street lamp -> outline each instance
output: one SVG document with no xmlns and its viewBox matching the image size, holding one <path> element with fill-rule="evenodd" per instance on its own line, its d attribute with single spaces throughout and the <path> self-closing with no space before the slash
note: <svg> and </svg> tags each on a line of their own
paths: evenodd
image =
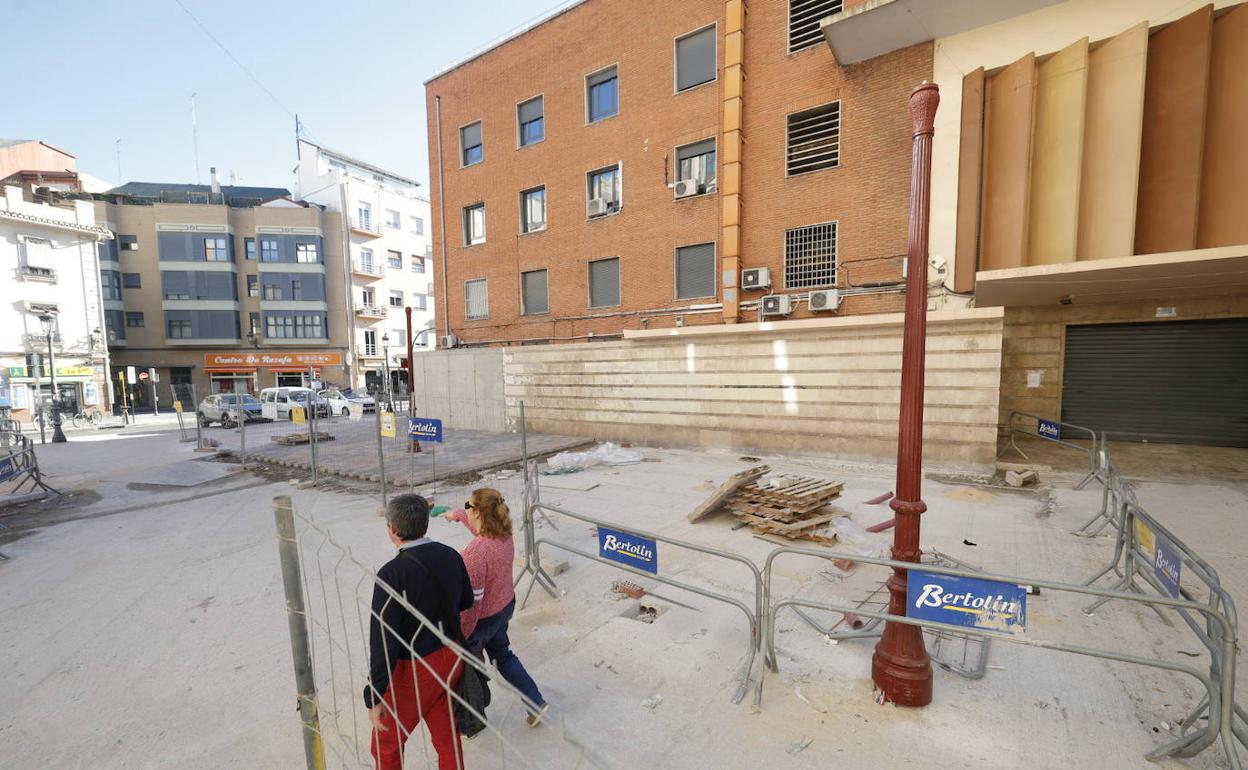
<svg viewBox="0 0 1248 770">
<path fill-rule="evenodd" d="M 50 313 L 46 313 L 39 316 L 40 321 L 44 328 L 47 337 L 49 358 L 48 367 L 50 373 L 52 394 L 52 420 L 53 430 L 52 443 L 66 443 L 67 440 L 62 428 L 59 388 L 57 383 L 53 343 L 53 338 L 56 322 L 56 316 Z"/>
<path fill-rule="evenodd" d="M 912 121 L 912 177 L 904 315 L 896 494 L 890 505 L 895 514 L 893 561 L 920 562 L 920 516 L 926 509 L 921 494 L 924 383 L 930 181 L 934 119 L 939 101 L 938 85 L 924 81 L 909 96 Z M 886 700 L 901 706 L 925 706 L 932 701 L 932 670 L 921 627 L 888 621 L 872 659 L 872 680 Z M 907 569 L 896 568 L 886 583 L 890 594 L 889 615 L 907 616 Z"/>
</svg>

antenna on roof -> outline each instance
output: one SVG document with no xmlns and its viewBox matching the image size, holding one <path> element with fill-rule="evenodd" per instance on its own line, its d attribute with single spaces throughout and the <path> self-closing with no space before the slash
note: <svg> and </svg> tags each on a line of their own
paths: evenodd
<svg viewBox="0 0 1248 770">
<path fill-rule="evenodd" d="M 117 179 L 116 184 L 120 185 L 124 184 L 121 168 L 121 139 L 117 138 L 115 141 L 115 146 L 117 169 Z"/>
<path fill-rule="evenodd" d="M 192 92 L 190 96 L 191 118 L 195 172 L 195 183 L 200 185 L 200 171 L 198 150 L 197 133 L 196 108 L 195 109 L 196 92 Z"/>
</svg>

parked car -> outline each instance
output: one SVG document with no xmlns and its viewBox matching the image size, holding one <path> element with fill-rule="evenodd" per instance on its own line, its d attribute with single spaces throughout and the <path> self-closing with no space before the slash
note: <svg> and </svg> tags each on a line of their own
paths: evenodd
<svg viewBox="0 0 1248 770">
<path fill-rule="evenodd" d="M 272 404 L 271 414 L 267 416 L 271 419 L 290 419 L 290 411 L 292 406 L 301 406 L 308 409 L 311 404 L 315 404 L 315 416 L 319 418 L 325 418 L 329 416 L 329 405 L 326 400 L 316 395 L 311 389 L 304 387 L 275 387 L 263 389 L 260 395 L 262 414 L 266 411 L 265 407 Z"/>
<path fill-rule="evenodd" d="M 373 413 L 376 409 L 376 403 L 373 398 L 365 394 L 356 393 L 351 390 L 326 389 L 321 391 L 317 394 L 326 400 L 329 405 L 332 414 L 337 414 L 343 416 L 349 416 L 351 404 L 356 403 L 361 405 L 363 413 Z"/>
<path fill-rule="evenodd" d="M 245 420 L 249 422 L 261 419 L 261 402 L 255 397 L 248 394 L 238 394 L 223 393 L 208 396 L 201 401 L 197 410 L 197 416 L 201 426 L 208 427 L 214 422 L 218 422 L 224 427 L 232 427 L 238 424 L 240 412 L 245 414 Z"/>
</svg>

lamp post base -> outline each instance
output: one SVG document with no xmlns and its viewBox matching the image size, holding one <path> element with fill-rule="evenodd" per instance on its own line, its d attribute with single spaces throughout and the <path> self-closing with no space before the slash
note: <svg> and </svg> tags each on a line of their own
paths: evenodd
<svg viewBox="0 0 1248 770">
<path fill-rule="evenodd" d="M 872 679 L 875 687 L 883 693 L 884 701 L 907 707 L 921 707 L 932 703 L 933 674 L 921 627 L 886 622 L 885 630 L 872 658 Z M 895 575 L 889 579 L 890 584 L 899 577 Z"/>
</svg>

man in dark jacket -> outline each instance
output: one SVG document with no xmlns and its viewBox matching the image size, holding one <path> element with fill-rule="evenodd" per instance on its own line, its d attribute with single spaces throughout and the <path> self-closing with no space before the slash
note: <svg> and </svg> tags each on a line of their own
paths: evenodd
<svg viewBox="0 0 1248 770">
<path fill-rule="evenodd" d="M 449 695 L 463 670 L 457 654 L 442 643 L 425 622 L 406 608 L 406 603 L 453 640 L 462 641 L 459 614 L 473 605 L 473 591 L 462 557 L 452 548 L 426 537 L 430 510 L 428 502 L 416 493 L 392 497 L 385 511 L 389 537 L 400 551 L 380 569 L 372 598 L 370 626 L 370 678 L 363 695 L 373 727 L 371 750 L 379 770 L 401 770 L 405 740 L 424 719 L 437 754 L 439 770 L 463 769 L 461 738 L 455 724 L 452 699 Z"/>
</svg>

